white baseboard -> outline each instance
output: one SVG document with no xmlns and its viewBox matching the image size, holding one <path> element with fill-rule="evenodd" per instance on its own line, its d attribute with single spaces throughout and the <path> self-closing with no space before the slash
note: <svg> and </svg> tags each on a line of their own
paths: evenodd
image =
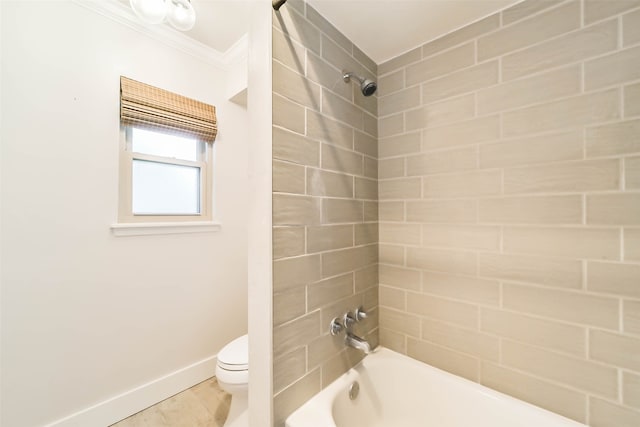
<svg viewBox="0 0 640 427">
<path fill-rule="evenodd" d="M 212 356 L 157 379 L 82 410 L 46 425 L 45 427 L 106 427 L 195 385 L 215 375 L 216 356 Z"/>
</svg>

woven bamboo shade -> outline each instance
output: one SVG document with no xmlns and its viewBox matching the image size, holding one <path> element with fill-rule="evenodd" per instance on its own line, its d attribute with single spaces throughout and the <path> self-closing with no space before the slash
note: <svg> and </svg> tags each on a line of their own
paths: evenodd
<svg viewBox="0 0 640 427">
<path fill-rule="evenodd" d="M 195 137 L 209 143 L 213 143 L 217 133 L 217 122 L 214 106 L 161 89 L 121 76 L 121 103 L 120 110 L 122 124 L 150 128 L 161 128 L 168 131 Z"/>
</svg>

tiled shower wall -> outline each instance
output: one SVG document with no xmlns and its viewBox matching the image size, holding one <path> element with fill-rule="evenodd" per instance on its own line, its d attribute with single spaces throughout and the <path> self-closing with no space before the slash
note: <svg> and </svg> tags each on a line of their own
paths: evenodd
<svg viewBox="0 0 640 427">
<path fill-rule="evenodd" d="M 329 320 L 363 304 L 371 317 L 358 325 L 360 333 L 377 345 L 378 264 L 377 101 L 376 96 L 365 98 L 354 84 L 342 82 L 342 69 L 354 71 L 366 77 L 375 78 L 377 66 L 314 10 L 301 1 L 290 0 L 273 17 L 273 165 L 274 373 L 274 400 L 275 426 L 281 426 L 287 415 L 360 360 L 360 352 L 346 349 L 341 337 L 332 337 L 328 332 Z"/>
<path fill-rule="evenodd" d="M 413 50 L 379 66 L 380 340 L 385 346 L 592 426 L 640 427 L 640 1 L 550 1 L 528 0 Z"/>
</svg>

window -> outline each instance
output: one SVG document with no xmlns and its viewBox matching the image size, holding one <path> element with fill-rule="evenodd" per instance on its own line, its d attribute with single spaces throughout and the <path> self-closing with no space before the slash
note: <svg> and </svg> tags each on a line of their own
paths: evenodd
<svg viewBox="0 0 640 427">
<path fill-rule="evenodd" d="M 211 219 L 210 210 L 210 182 L 211 148 L 205 143 L 195 138 L 173 135 L 164 132 L 128 126 L 123 129 L 124 134 L 123 149 L 121 155 L 121 183 L 120 222 L 189 221 L 199 221 Z"/>
<path fill-rule="evenodd" d="M 211 221 L 211 210 L 212 145 L 217 129 L 214 107 L 122 77 L 121 82 L 121 126 L 119 223 L 188 222 Z"/>
</svg>

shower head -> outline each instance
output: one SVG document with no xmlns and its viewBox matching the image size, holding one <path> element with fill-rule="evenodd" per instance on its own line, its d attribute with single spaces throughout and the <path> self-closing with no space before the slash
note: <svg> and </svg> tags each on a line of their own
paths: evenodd
<svg viewBox="0 0 640 427">
<path fill-rule="evenodd" d="M 353 78 L 357 80 L 360 84 L 360 88 L 363 95 L 368 97 L 374 94 L 377 88 L 377 83 L 372 80 L 363 78 L 359 76 L 352 72 L 343 72 L 343 80 L 348 83 Z"/>
</svg>

